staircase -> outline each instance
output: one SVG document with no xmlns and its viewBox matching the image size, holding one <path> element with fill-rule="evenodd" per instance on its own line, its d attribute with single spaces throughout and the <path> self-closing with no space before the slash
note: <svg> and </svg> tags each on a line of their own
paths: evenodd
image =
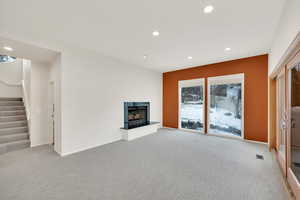
<svg viewBox="0 0 300 200">
<path fill-rule="evenodd" d="M 27 122 L 25 108 L 23 103 L 22 98 L 0 98 L 0 155 L 8 152 L 25 148 L 30 147 L 30 143 Z"/>
</svg>

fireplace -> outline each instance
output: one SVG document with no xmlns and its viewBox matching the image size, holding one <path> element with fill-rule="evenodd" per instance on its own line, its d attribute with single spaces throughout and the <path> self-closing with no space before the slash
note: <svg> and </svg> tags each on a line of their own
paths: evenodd
<svg viewBox="0 0 300 200">
<path fill-rule="evenodd" d="M 148 102 L 124 102 L 124 128 L 127 129 L 138 128 L 136 127 L 144 126 L 150 124 L 150 103 Z"/>
</svg>

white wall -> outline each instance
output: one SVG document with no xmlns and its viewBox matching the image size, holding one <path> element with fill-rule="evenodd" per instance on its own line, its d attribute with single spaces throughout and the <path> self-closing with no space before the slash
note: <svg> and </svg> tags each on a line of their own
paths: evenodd
<svg viewBox="0 0 300 200">
<path fill-rule="evenodd" d="M 289 46 L 300 30 L 300 0 L 287 0 L 281 18 L 277 31 L 269 56 L 269 74 L 271 74 L 275 68 L 275 67 L 279 62 L 281 58 Z"/>
<path fill-rule="evenodd" d="M 134 66 L 91 52 L 73 47 L 62 46 L 56 50 L 62 53 L 49 65 L 39 63 L 32 60 L 30 74 L 30 92 L 31 118 L 30 122 L 31 130 L 31 145 L 34 146 L 50 143 L 52 135 L 49 130 L 49 121 L 48 88 L 50 80 L 55 82 L 55 105 L 56 109 L 55 116 L 55 151 L 62 155 L 65 155 L 120 140 L 121 136 L 120 127 L 123 127 L 123 101 L 151 101 L 151 121 L 162 121 L 162 73 Z"/>
<path fill-rule="evenodd" d="M 22 79 L 22 60 L 18 58 L 15 62 L 9 63 L 0 63 L 0 97 L 22 97 L 21 81 Z"/>
<path fill-rule="evenodd" d="M 30 89 L 31 83 L 30 85 L 31 79 L 31 61 L 29 60 L 23 59 L 23 66 L 22 75 L 22 79 L 24 82 L 25 89 L 27 94 L 26 94 L 28 102 L 30 102 L 30 91 L 31 87 Z"/>
<path fill-rule="evenodd" d="M 61 88 L 62 102 L 61 106 L 62 120 L 62 155 L 65 155 L 83 150 L 116 141 L 121 139 L 120 129 L 123 125 L 123 101 L 150 101 L 151 111 L 150 116 L 152 121 L 161 121 L 162 111 L 162 74 L 141 68 L 135 67 L 89 52 L 72 49 L 62 53 L 62 67 Z"/>
<path fill-rule="evenodd" d="M 30 130 L 31 146 L 36 146 L 45 144 L 49 144 L 52 136 L 49 131 L 48 105 L 48 89 L 49 79 L 50 67 L 49 65 L 32 61 L 31 64 L 31 76 L 30 86 L 31 84 L 30 91 L 30 110 L 31 115 L 30 122 Z"/>
</svg>

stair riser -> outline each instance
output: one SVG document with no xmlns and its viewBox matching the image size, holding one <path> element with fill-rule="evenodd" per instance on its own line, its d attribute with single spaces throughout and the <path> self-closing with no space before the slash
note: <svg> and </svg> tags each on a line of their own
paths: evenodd
<svg viewBox="0 0 300 200">
<path fill-rule="evenodd" d="M 9 102 L 4 101 L 0 101 L 0 106 L 23 106 L 23 102 L 21 102 L 15 101 L 17 102 L 11 101 L 7 101 Z"/>
<path fill-rule="evenodd" d="M 17 135 L 13 135 L 10 137 L 6 137 L 0 136 L 0 144 L 6 143 L 8 142 L 12 142 L 21 140 L 25 140 L 29 139 L 29 135 L 27 134 L 21 134 Z"/>
<path fill-rule="evenodd" d="M 3 122 L 10 122 L 17 121 L 26 120 L 26 116 L 24 114 L 23 116 L 19 116 L 9 117 L 0 117 L 0 123 Z"/>
<path fill-rule="evenodd" d="M 0 149 L 0 154 L 8 153 L 9 152 L 19 150 L 30 147 L 30 142 L 28 141 L 29 142 L 19 143 L 21 144 L 16 144 L 1 146 Z"/>
<path fill-rule="evenodd" d="M 19 128 L 6 130 L 4 129 L 0 130 L 0 136 L 3 135 L 15 134 L 20 133 L 26 133 L 28 132 L 28 128 L 26 127 L 22 128 Z"/>
<path fill-rule="evenodd" d="M 13 122 L 5 123 L 0 123 L 0 129 L 7 128 L 12 128 L 21 127 L 25 127 L 27 126 L 27 122 L 25 121 L 23 122 L 22 120 L 21 122 L 17 122 L 11 123 Z"/>
<path fill-rule="evenodd" d="M 25 111 L 25 107 L 23 106 L 0 106 L 0 111 Z"/>
<path fill-rule="evenodd" d="M 7 150 L 6 146 L 0 146 L 0 155 L 6 153 L 7 151 Z"/>
<path fill-rule="evenodd" d="M 11 145 L 7 146 L 7 152 L 9 152 L 19 150 L 30 147 L 30 142 L 27 143 L 14 145 Z"/>
<path fill-rule="evenodd" d="M 22 98 L 6 98 L 2 97 L 1 96 L 0 101 L 22 101 Z"/>
<path fill-rule="evenodd" d="M 2 116 L 3 117 L 8 116 L 12 116 L 25 115 L 25 112 L 23 111 L 1 111 L 0 114 L 0 118 Z"/>
</svg>

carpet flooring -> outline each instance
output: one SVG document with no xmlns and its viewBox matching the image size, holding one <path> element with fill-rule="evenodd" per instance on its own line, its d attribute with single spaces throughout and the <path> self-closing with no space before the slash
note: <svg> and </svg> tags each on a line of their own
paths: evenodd
<svg viewBox="0 0 300 200">
<path fill-rule="evenodd" d="M 177 130 L 161 129 L 157 133 L 129 142 L 121 141 L 95 148 L 65 157 L 60 157 L 54 153 L 51 147 L 47 145 L 8 153 L 0 156 L 0 200 L 115 200 L 255 200 L 285 200 L 289 199 L 288 193 L 285 188 L 278 166 L 274 158 L 265 145 L 218 137 L 201 135 Z M 256 159 L 256 154 L 264 155 L 264 160 Z"/>
</svg>

